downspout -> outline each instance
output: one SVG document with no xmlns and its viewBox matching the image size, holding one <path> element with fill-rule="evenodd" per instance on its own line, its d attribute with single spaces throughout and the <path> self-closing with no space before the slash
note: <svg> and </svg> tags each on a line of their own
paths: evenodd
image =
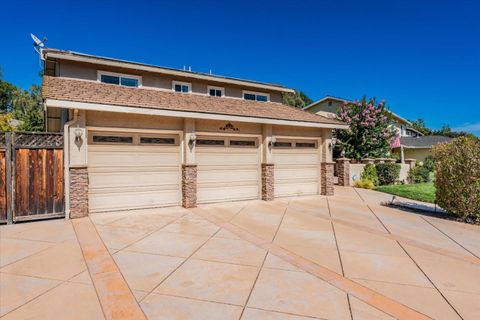
<svg viewBox="0 0 480 320">
<path fill-rule="evenodd" d="M 73 110 L 73 119 L 65 123 L 64 128 L 64 175 L 65 197 L 65 219 L 69 221 L 70 211 L 70 172 L 69 168 L 70 160 L 70 129 L 69 131 L 70 126 L 75 124 L 78 120 L 78 109 Z"/>
</svg>

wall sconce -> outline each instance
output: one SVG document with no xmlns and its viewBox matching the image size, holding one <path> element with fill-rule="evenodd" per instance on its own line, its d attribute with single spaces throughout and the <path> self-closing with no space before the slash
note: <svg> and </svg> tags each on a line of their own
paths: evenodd
<svg viewBox="0 0 480 320">
<path fill-rule="evenodd" d="M 272 148 L 276 142 L 276 137 L 271 137 L 269 142 L 268 145 L 271 149 Z"/>
<path fill-rule="evenodd" d="M 328 148 L 330 152 L 332 151 L 333 147 L 332 143 L 330 141 L 328 144 Z"/>
<path fill-rule="evenodd" d="M 189 137 L 189 138 L 188 142 L 189 146 L 193 146 L 195 144 L 196 140 L 196 136 L 195 134 L 191 134 Z"/>
<path fill-rule="evenodd" d="M 82 140 L 83 130 L 78 127 L 74 129 L 75 141 L 77 143 L 81 142 Z"/>
</svg>

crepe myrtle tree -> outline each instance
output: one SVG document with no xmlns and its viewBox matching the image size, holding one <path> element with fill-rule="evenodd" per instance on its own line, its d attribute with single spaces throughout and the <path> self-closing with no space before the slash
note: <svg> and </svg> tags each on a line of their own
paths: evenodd
<svg viewBox="0 0 480 320">
<path fill-rule="evenodd" d="M 374 97 L 367 101 L 366 97 L 359 101 L 347 102 L 337 110 L 338 118 L 350 126 L 347 130 L 335 130 L 336 143 L 342 150 L 342 154 L 346 157 L 357 160 L 364 158 L 386 157 L 390 152 L 390 144 L 393 138 L 396 134 L 396 130 L 392 124 L 392 118 L 391 114 L 386 107 L 384 101 L 377 103 Z"/>
</svg>

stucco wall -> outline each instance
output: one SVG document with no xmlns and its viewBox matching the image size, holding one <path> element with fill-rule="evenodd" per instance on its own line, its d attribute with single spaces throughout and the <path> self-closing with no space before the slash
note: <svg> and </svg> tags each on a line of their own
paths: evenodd
<svg viewBox="0 0 480 320">
<path fill-rule="evenodd" d="M 314 106 L 308 110 L 309 112 L 316 113 L 324 114 L 327 113 L 336 113 L 337 109 L 343 105 L 343 102 L 332 100 L 326 100 Z M 331 102 L 331 105 L 329 105 L 329 102 Z"/>
<path fill-rule="evenodd" d="M 128 69 L 116 68 L 100 65 L 67 61 L 62 61 L 58 63 L 57 70 L 58 76 L 65 77 L 96 81 L 97 79 L 97 70 L 128 74 L 142 77 L 142 86 L 147 87 L 168 90 L 172 90 L 172 81 L 177 81 L 188 82 L 192 84 L 192 92 L 202 94 L 207 94 L 207 88 L 209 85 L 223 87 L 225 88 L 225 96 L 239 98 L 243 98 L 242 90 L 269 93 L 271 101 L 281 103 L 282 101 L 282 94 L 278 92 L 261 90 L 249 87 L 227 85 L 221 82 L 209 81 L 210 82 L 200 81 L 185 77 L 175 77 L 165 76 L 149 72 L 136 71 Z"/>
<path fill-rule="evenodd" d="M 360 179 L 366 164 L 350 164 L 350 185 L 354 186 L 354 181 Z M 399 180 L 402 181 L 407 182 L 407 178 L 409 170 L 410 170 L 410 166 L 406 164 L 400 164 L 401 168 L 400 171 Z"/>
<path fill-rule="evenodd" d="M 404 147 L 404 153 L 405 159 L 416 159 L 417 163 L 421 161 L 424 161 L 426 157 L 432 155 L 431 149 L 429 148 L 424 148 L 406 149 Z"/>
<path fill-rule="evenodd" d="M 87 116 L 87 126 L 120 128 L 143 129 L 168 130 L 183 130 L 183 118 L 154 116 L 146 115 L 137 115 L 131 114 L 96 111 L 88 111 Z"/>
</svg>

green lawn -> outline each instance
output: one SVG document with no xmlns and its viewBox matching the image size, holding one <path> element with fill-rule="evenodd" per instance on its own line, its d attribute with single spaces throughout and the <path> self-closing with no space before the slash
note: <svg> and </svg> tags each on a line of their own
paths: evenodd
<svg viewBox="0 0 480 320">
<path fill-rule="evenodd" d="M 433 183 L 422 183 L 418 184 L 392 185 L 380 186 L 375 188 L 375 190 L 407 198 L 411 199 L 425 202 L 434 203 L 435 199 L 435 188 Z"/>
</svg>

